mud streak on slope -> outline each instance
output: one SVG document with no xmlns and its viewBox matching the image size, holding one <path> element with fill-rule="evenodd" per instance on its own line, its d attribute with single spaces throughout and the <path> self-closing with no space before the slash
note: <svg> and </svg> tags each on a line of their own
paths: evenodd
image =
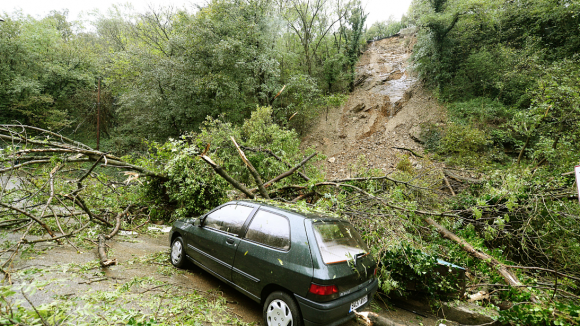
<svg viewBox="0 0 580 326">
<path fill-rule="evenodd" d="M 408 148 L 420 153 L 423 149 L 419 143 L 414 140 L 419 138 L 420 126 L 425 123 L 442 123 L 445 119 L 443 109 L 420 84 L 409 68 L 409 59 L 415 39 L 414 35 L 401 35 L 371 43 L 360 59 L 356 68 L 355 89 L 343 107 L 333 109 L 328 115 L 321 114 L 318 120 L 303 139 L 303 147 L 312 146 L 328 157 L 324 164 L 328 178 L 337 178 L 350 177 L 353 173 L 351 167 L 361 155 L 365 156 L 368 168 L 379 168 L 386 172 L 392 170 L 405 152 L 391 147 L 399 147 Z"/>
</svg>

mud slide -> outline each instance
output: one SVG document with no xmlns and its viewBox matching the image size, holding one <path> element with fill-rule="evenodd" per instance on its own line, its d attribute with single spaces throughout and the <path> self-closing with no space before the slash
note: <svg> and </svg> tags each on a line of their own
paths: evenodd
<svg viewBox="0 0 580 326">
<path fill-rule="evenodd" d="M 328 116 L 322 115 L 303 140 L 303 147 L 312 146 L 329 158 L 324 163 L 328 178 L 336 178 L 351 177 L 353 164 L 364 155 L 366 167 L 379 168 L 386 172 L 394 168 L 404 151 L 392 147 L 396 147 L 412 149 L 417 152 L 422 152 L 422 146 L 414 140 L 419 138 L 420 126 L 425 123 L 442 123 L 444 119 L 444 111 L 421 85 L 410 69 L 409 60 L 416 36 L 410 33 L 400 35 L 371 43 L 360 59 L 356 67 L 355 88 L 345 105 L 330 112 Z"/>
</svg>

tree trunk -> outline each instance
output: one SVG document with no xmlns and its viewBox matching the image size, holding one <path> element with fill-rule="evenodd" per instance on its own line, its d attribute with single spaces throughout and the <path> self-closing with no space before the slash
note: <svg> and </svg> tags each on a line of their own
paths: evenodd
<svg viewBox="0 0 580 326">
<path fill-rule="evenodd" d="M 201 158 L 213 168 L 216 173 L 226 180 L 230 184 L 250 198 L 253 199 L 255 198 L 254 194 L 251 192 L 239 182 L 234 179 L 230 176 L 227 173 L 222 167 L 218 165 L 214 162 L 207 156 L 202 154 Z"/>
<path fill-rule="evenodd" d="M 109 259 L 106 252 L 105 247 L 105 238 L 101 233 L 98 238 L 98 251 L 100 259 L 100 262 L 101 266 L 106 267 L 112 265 L 116 265 L 118 260 L 114 259 Z"/>
<path fill-rule="evenodd" d="M 265 199 L 270 199 L 268 193 L 265 188 L 260 176 L 257 171 L 246 157 L 244 153 L 236 142 L 234 138 L 232 136 L 231 139 L 233 142 L 238 151 L 241 158 L 248 168 L 256 183 L 260 193 Z"/>
</svg>

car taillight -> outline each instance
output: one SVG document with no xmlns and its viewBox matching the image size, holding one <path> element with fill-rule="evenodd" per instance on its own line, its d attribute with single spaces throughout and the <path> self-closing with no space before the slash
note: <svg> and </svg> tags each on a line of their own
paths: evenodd
<svg viewBox="0 0 580 326">
<path fill-rule="evenodd" d="M 336 285 L 330 285 L 326 286 L 314 284 L 311 284 L 309 291 L 310 292 L 319 295 L 323 295 L 323 296 L 327 295 L 331 295 L 335 293 L 338 293 L 338 289 Z"/>
</svg>

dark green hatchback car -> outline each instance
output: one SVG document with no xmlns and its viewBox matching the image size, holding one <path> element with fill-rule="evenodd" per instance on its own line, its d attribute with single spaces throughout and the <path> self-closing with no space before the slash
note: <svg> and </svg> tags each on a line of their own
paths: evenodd
<svg viewBox="0 0 580 326">
<path fill-rule="evenodd" d="M 358 233 L 350 223 L 339 219 L 296 212 L 252 201 L 233 201 L 220 206 L 199 218 L 180 220 L 175 222 L 170 233 L 171 261 L 176 267 L 183 267 L 189 260 L 237 289 L 263 306 L 264 324 L 269 325 L 297 326 L 304 325 L 338 325 L 355 316 L 352 310 L 365 308 L 369 304 L 378 286 L 376 278 L 376 264 Z"/>
</svg>

